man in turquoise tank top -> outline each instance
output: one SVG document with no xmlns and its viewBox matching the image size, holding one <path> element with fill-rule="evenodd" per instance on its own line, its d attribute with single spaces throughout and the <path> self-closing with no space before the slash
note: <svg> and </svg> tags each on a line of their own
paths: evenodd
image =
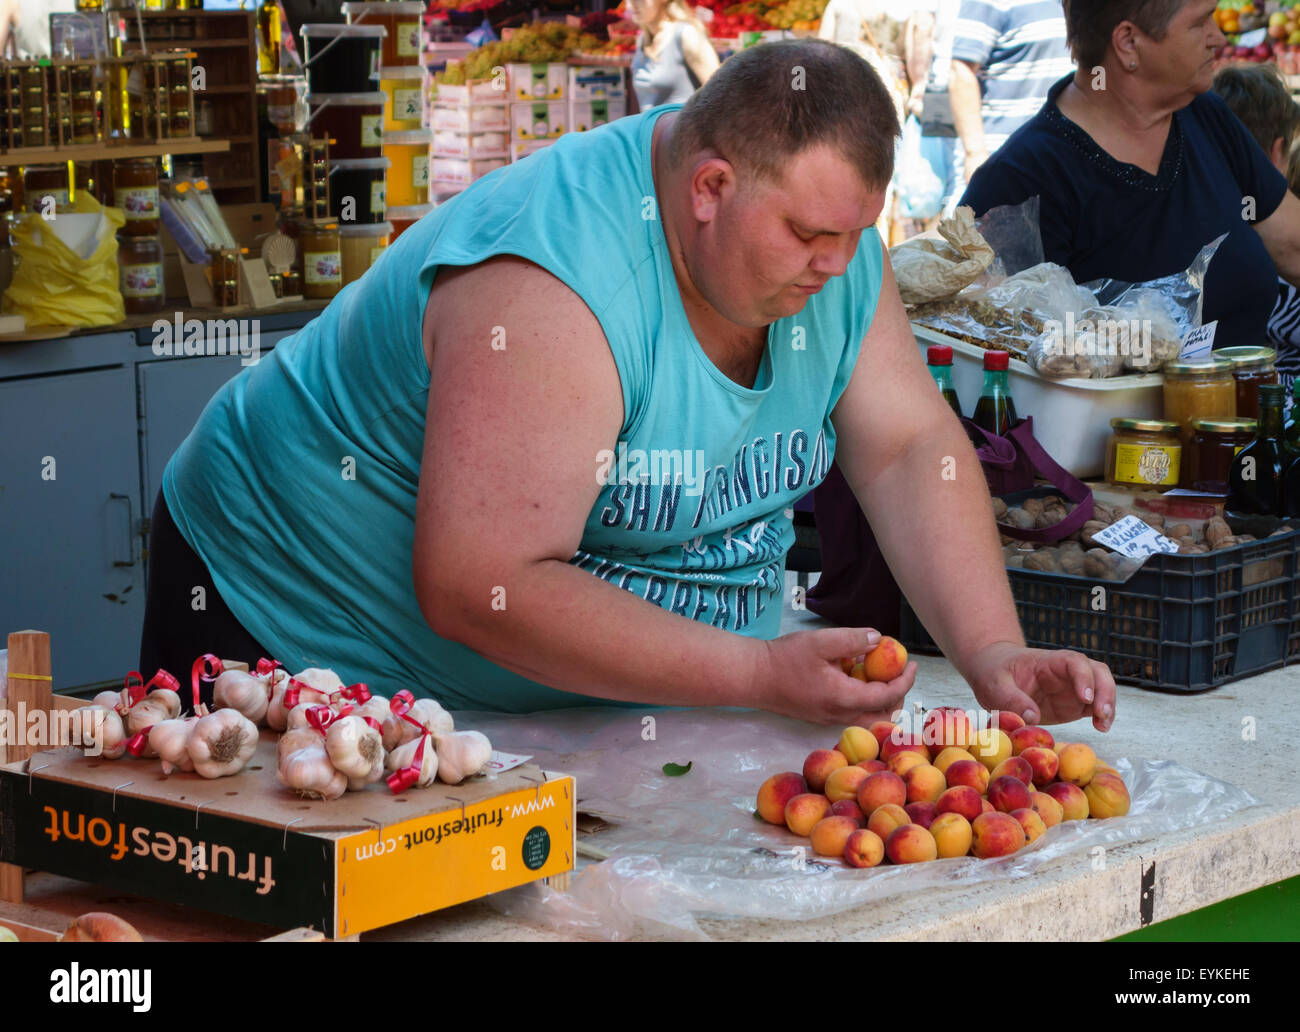
<svg viewBox="0 0 1300 1032">
<path fill-rule="evenodd" d="M 409 229 L 311 323 L 217 393 L 167 467 L 155 517 L 150 590 L 141 669 L 186 667 L 201 652 L 274 657 L 291 669 L 321 665 L 387 694 L 405 687 L 452 707 L 522 712 L 595 703 L 751 706 L 825 723 L 863 722 L 896 709 L 913 682 L 914 663 L 891 683 L 863 683 L 844 674 L 838 660 L 875 647 L 872 629 L 827 629 L 780 636 L 784 556 L 792 541 L 791 508 L 839 459 L 909 600 L 986 709 L 1011 709 L 1036 723 L 1091 717 L 1101 731 L 1113 721 L 1115 685 L 1106 668 L 1077 654 L 1024 648 L 977 458 L 923 366 L 876 231 L 898 128 L 887 91 L 862 59 L 832 44 L 809 40 L 763 45 L 734 56 L 684 107 L 665 106 L 580 134 L 486 177 Z M 192 610 L 193 586 L 207 585 L 206 609 Z"/>
</svg>

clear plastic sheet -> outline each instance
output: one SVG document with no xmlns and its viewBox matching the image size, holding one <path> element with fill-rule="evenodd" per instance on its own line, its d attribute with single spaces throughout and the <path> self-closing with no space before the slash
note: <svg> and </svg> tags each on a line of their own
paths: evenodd
<svg viewBox="0 0 1300 1032">
<path fill-rule="evenodd" d="M 1040 198 L 1036 195 L 1017 205 L 1008 205 L 991 208 L 976 220 L 976 227 L 982 236 L 993 249 L 1002 275 L 1009 276 L 1043 263 L 1045 259 L 1039 223 Z"/>
<path fill-rule="evenodd" d="M 1180 340 L 1189 332 L 1202 324 L 1202 305 L 1204 281 L 1211 260 L 1227 235 L 1223 234 L 1203 247 L 1186 270 L 1163 278 L 1136 284 L 1110 279 L 1095 280 L 1083 285 L 1094 293 L 1101 304 L 1126 307 L 1135 302 L 1159 305 L 1175 325 Z"/>
<path fill-rule="evenodd" d="M 616 709 L 608 707 L 522 715 L 464 714 L 465 725 L 482 729 L 499 747 L 533 755 L 541 767 L 576 775 L 579 811 L 603 817 L 614 826 L 580 840 L 609 853 L 609 860 L 581 865 L 566 893 L 537 884 L 488 897 L 488 903 L 505 915 L 573 936 L 609 940 L 641 938 L 706 939 L 697 918 L 788 920 L 818 919 L 888 897 L 958 885 L 1030 876 L 1062 856 L 1088 861 L 1093 847 L 1133 842 L 1220 820 L 1258 801 L 1243 790 L 1168 761 L 1101 755 L 1120 771 L 1134 798 L 1128 817 L 1065 823 L 1013 856 L 996 860 L 952 859 L 911 866 L 857 870 L 813 855 L 806 841 L 753 817 L 757 788 L 770 774 L 799 768 L 808 751 L 831 746 L 837 729 L 804 724 L 755 710 Z M 664 775 L 663 764 L 689 762 L 693 769 L 678 778 Z M 805 847 L 801 864 L 792 850 Z"/>
</svg>

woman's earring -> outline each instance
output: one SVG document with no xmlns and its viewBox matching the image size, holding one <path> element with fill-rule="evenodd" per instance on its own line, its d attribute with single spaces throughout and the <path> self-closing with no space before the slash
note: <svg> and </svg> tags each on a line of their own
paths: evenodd
<svg viewBox="0 0 1300 1032">
<path fill-rule="evenodd" d="M 1130 62 L 1129 65 L 1130 70 L 1135 70 L 1137 66 L 1137 64 L 1134 60 L 1134 62 Z"/>
</svg>

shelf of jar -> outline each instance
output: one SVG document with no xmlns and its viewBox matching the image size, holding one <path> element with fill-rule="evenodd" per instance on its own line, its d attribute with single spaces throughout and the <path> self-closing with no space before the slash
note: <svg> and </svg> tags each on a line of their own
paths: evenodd
<svg viewBox="0 0 1300 1032">
<path fill-rule="evenodd" d="M 219 139 L 192 137 L 176 137 L 161 141 L 127 141 L 120 143 L 75 144 L 58 147 L 29 147 L 12 149 L 0 153 L 0 167 L 5 166 L 50 163 L 65 161 L 92 161 L 150 157 L 156 157 L 169 154 L 218 153 L 230 151 L 229 139 Z"/>
</svg>

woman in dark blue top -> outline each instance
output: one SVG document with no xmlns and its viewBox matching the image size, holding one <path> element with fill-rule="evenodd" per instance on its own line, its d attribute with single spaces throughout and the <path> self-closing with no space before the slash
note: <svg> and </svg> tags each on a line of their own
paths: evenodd
<svg viewBox="0 0 1300 1032">
<path fill-rule="evenodd" d="M 1276 275 L 1300 285 L 1300 201 L 1288 193 L 1286 181 L 1241 123 L 1211 89 L 1214 50 L 1225 41 L 1212 17 L 1214 0 L 1184 0 L 1181 7 L 1144 0 L 1102 6 L 1065 0 L 1067 35 L 1078 67 L 1074 75 L 1055 84 L 1038 115 L 1013 135 L 975 174 L 963 199 L 979 215 L 993 207 L 1041 197 L 1040 226 L 1046 259 L 1068 268 L 1079 283 L 1102 277 L 1138 282 L 1173 274 L 1187 268 L 1203 246 L 1226 232 L 1206 278 L 1202 321 L 1219 320 L 1214 346 L 1264 343 L 1266 325 L 1277 294 Z"/>
</svg>

